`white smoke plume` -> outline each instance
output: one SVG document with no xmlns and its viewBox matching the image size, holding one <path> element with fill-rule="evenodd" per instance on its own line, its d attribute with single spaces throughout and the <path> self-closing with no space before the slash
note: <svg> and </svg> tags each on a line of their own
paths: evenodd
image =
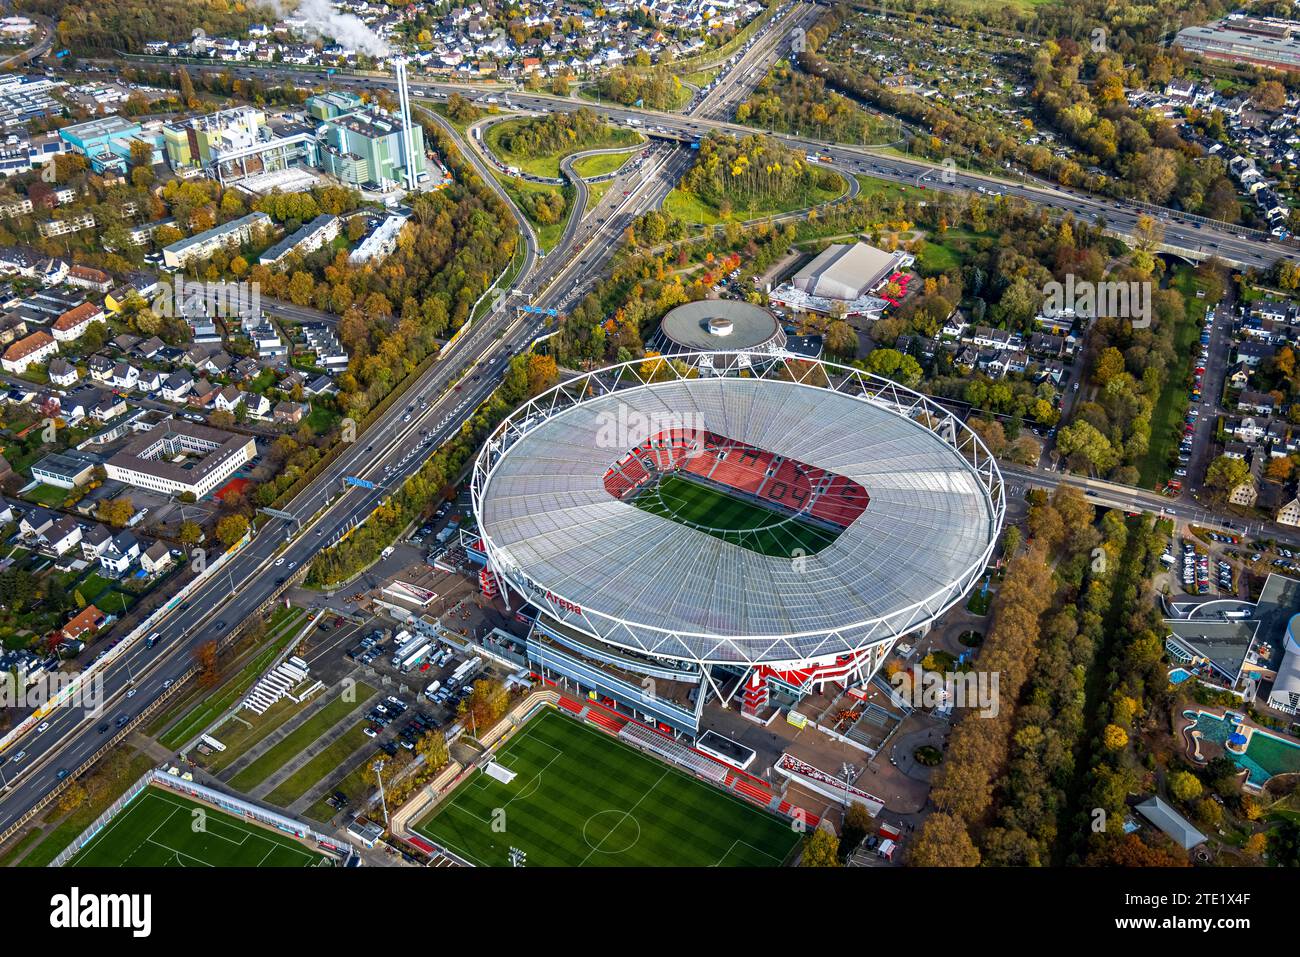
<svg viewBox="0 0 1300 957">
<path fill-rule="evenodd" d="M 347 48 L 376 57 L 387 57 L 393 52 L 390 46 L 367 26 L 358 16 L 337 11 L 328 0 L 300 0 L 293 10 L 291 0 L 276 0 L 275 6 L 280 17 L 294 13 L 308 21 L 307 30 L 310 35 L 323 38 L 331 38 Z"/>
</svg>

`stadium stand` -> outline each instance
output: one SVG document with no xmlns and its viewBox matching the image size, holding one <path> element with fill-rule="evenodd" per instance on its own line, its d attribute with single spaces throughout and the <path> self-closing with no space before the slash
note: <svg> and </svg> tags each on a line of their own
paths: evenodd
<svg viewBox="0 0 1300 957">
<path fill-rule="evenodd" d="M 626 723 L 619 733 L 619 739 L 641 750 L 646 751 L 686 769 L 697 776 L 715 784 L 723 785 L 730 773 L 725 765 L 682 744 L 676 740 L 635 721 Z"/>
<path fill-rule="evenodd" d="M 708 431 L 701 436 L 678 429 L 661 432 L 631 450 L 604 474 L 604 487 L 611 496 L 622 500 L 652 480 L 651 469 L 663 476 L 682 471 L 723 487 L 807 515 L 842 529 L 848 527 L 869 506 L 869 495 L 861 485 L 846 478 Z"/>
</svg>

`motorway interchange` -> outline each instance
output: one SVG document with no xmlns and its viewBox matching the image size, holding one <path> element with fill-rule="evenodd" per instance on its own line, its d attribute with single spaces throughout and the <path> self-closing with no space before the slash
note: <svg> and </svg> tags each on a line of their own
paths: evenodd
<svg viewBox="0 0 1300 957">
<path fill-rule="evenodd" d="M 99 716 L 72 708 L 57 708 L 38 726 L 8 743 L 0 804 L 0 835 L 11 833 L 68 775 L 84 767 L 149 705 L 169 691 L 192 667 L 192 652 L 199 644 L 222 637 L 259 609 L 295 574 L 301 574 L 317 551 L 339 539 L 424 462 L 493 391 L 509 359 L 546 332 L 547 316 L 518 309 L 527 302 L 543 309 L 566 310 L 598 280 L 627 225 L 639 214 L 657 207 L 691 163 L 686 144 L 711 131 L 753 133 L 724 119 L 775 61 L 789 52 L 789 36 L 815 19 L 816 6 L 798 4 L 761 30 L 706 92 L 696 97 L 687 114 L 664 113 L 516 91 L 503 96 L 510 107 L 535 111 L 593 109 L 612 122 L 634 121 L 653 138 L 642 162 L 618 174 L 617 182 L 584 217 L 586 197 L 580 184 L 573 217 L 553 252 L 543 257 L 532 231 L 516 210 L 524 245 L 521 267 L 509 289 L 502 289 L 486 310 L 458 334 L 434 363 L 287 508 L 288 517 L 271 517 L 252 540 L 157 627 L 159 637 L 152 647 L 138 640 L 101 668 L 105 705 Z M 1113 200 L 1032 182 L 997 179 L 848 145 L 778 134 L 792 148 L 827 155 L 856 188 L 852 173 L 946 191 L 1001 193 L 1131 232 L 1142 210 Z M 1238 266 L 1268 266 L 1279 258 L 1281 247 L 1233 230 L 1196 223 L 1171 211 L 1160 215 L 1167 243 L 1195 255 L 1215 254 Z M 1101 504 L 1171 511 L 1168 500 L 1138 490 L 1025 469 L 1017 477 L 1034 486 L 1084 482 Z M 481 177 L 509 204 L 485 157 L 462 142 L 462 151 Z M 416 94 L 469 93 L 464 85 L 429 82 L 411 78 Z M 289 69 L 261 65 L 234 67 L 234 74 L 282 80 Z M 333 76 L 338 86 L 392 86 L 384 77 Z M 1197 507 L 1184 517 L 1209 525 L 1217 524 L 1212 514 Z M 430 110 L 420 112 L 460 140 L 451 125 Z M 372 482 L 374 488 L 343 487 L 344 475 Z"/>
</svg>

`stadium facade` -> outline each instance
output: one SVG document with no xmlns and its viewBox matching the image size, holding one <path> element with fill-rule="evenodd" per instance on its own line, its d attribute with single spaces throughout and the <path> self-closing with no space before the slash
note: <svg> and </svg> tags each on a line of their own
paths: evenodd
<svg viewBox="0 0 1300 957">
<path fill-rule="evenodd" d="M 976 434 L 929 398 L 858 370 L 782 353 L 762 363 L 746 352 L 709 353 L 712 375 L 700 375 L 698 354 L 626 363 L 575 377 L 523 405 L 494 431 L 474 464 L 471 491 L 486 587 L 499 588 L 532 625 L 523 652 L 533 670 L 694 738 L 705 699 L 741 700 L 744 711 L 758 715 L 774 704 L 792 703 L 830 681 L 846 686 L 867 681 L 899 638 L 923 631 L 974 586 L 986 569 L 1005 516 L 1004 488 L 996 463 Z"/>
</svg>

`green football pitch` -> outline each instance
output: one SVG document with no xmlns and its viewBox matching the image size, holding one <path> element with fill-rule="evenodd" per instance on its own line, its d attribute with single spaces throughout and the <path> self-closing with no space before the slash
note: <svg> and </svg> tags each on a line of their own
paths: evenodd
<svg viewBox="0 0 1300 957">
<path fill-rule="evenodd" d="M 669 475 L 640 492 L 631 503 L 644 510 L 690 526 L 716 537 L 769 557 L 787 557 L 816 554 L 835 540 L 839 534 L 803 520 L 730 495 L 720 490 L 691 481 L 679 475 Z"/>
<path fill-rule="evenodd" d="M 148 786 L 83 847 L 67 866 L 104 867 L 135 866 L 154 867 L 297 867 L 318 865 L 326 858 L 296 841 L 207 806 Z"/>
<path fill-rule="evenodd" d="M 799 836 L 782 820 L 628 747 L 599 731 L 550 710 L 526 725 L 496 756 L 496 762 L 517 775 L 507 785 L 479 770 L 415 828 L 418 832 L 479 866 L 506 866 L 512 846 L 526 852 L 526 866 L 780 866 Z"/>
</svg>

